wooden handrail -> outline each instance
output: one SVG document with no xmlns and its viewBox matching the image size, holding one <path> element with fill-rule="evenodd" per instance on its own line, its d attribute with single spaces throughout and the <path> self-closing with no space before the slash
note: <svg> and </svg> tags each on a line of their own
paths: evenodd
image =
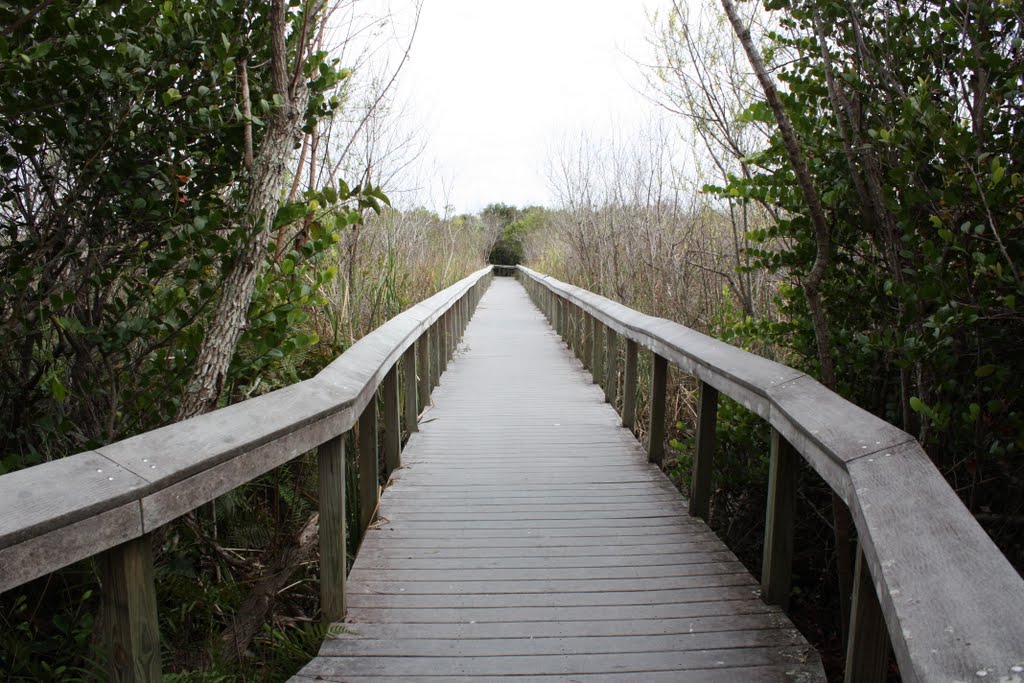
<svg viewBox="0 0 1024 683">
<path fill-rule="evenodd" d="M 397 467 L 399 425 L 397 364 L 404 356 L 406 374 L 416 374 L 416 359 L 428 360 L 432 368 L 420 368 L 419 385 L 434 386 L 454 346 L 455 325 L 464 326 L 493 274 L 490 265 L 403 312 L 365 336 L 313 378 L 195 418 L 167 426 L 96 449 L 0 476 L 0 593 L 101 552 L 104 593 L 119 601 L 116 610 L 155 613 L 150 556 L 146 569 L 150 533 L 166 523 L 304 453 L 320 446 L 321 472 L 343 473 L 344 446 L 340 437 L 364 417 L 376 432 L 376 393 L 383 383 L 386 390 L 385 429 L 388 467 Z M 112 664 L 125 670 L 112 677 L 118 680 L 148 680 L 159 676 L 159 653 L 152 651 L 153 633 L 118 633 L 129 660 Z M 332 577 L 342 585 L 342 593 L 325 602 L 335 619 L 343 602 L 344 558 L 333 558 Z M 407 378 L 405 383 L 422 401 L 430 395 Z M 344 496 L 344 485 L 326 488 L 329 495 Z M 345 506 L 334 499 L 327 506 L 333 515 Z M 344 553 L 344 544 L 331 543 L 334 552 Z M 328 526 L 337 529 L 345 521 L 332 519 Z M 365 487 L 377 495 L 376 481 Z M 408 353 L 419 342 L 419 353 Z"/>
<path fill-rule="evenodd" d="M 882 674 L 887 648 L 877 637 L 887 630 L 904 681 L 1022 680 L 1024 661 L 1024 581 L 975 520 L 912 436 L 849 402 L 800 371 L 747 352 L 668 320 L 649 316 L 588 291 L 518 265 L 518 276 L 558 332 L 571 341 L 573 332 L 566 327 L 575 309 L 592 318 L 595 349 L 585 356 L 596 364 L 601 325 L 626 339 L 627 361 L 623 422 L 632 424 L 636 386 L 635 344 L 651 350 L 656 360 L 665 359 L 700 380 L 701 410 L 691 514 L 705 516 L 717 394 L 727 395 L 771 423 L 773 436 L 763 584 L 765 600 L 783 603 L 788 599 L 792 536 L 793 469 L 788 453 L 798 452 L 849 506 L 857 529 L 860 545 L 847 660 L 847 681 L 873 680 Z M 872 627 L 884 618 L 886 628 Z"/>
</svg>

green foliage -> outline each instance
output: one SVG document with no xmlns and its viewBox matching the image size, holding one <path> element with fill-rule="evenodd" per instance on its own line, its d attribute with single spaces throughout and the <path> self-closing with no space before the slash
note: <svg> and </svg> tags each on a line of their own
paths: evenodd
<svg viewBox="0 0 1024 683">
<path fill-rule="evenodd" d="M 490 217 L 496 218 L 503 227 L 488 256 L 488 263 L 499 265 L 519 265 L 525 258 L 525 242 L 529 235 L 544 226 L 549 217 L 548 211 L 540 207 L 530 207 L 521 210 L 504 204 L 491 204 L 480 215 L 485 221 Z"/>
<path fill-rule="evenodd" d="M 776 2 L 783 31 L 769 35 L 770 51 L 787 55 L 776 73 L 785 86 L 784 102 L 799 136 L 832 229 L 832 263 L 823 286 L 842 394 L 920 436 L 933 457 L 953 476 L 971 481 L 978 465 L 1019 468 L 1024 439 L 1024 410 L 1017 385 L 1024 332 L 1024 320 L 1016 306 L 1023 293 L 1020 275 L 1024 254 L 1024 184 L 1021 173 L 1024 63 L 1018 58 L 1022 33 L 1021 16 L 1011 3 L 972 4 L 968 21 L 954 5 L 915 3 L 900 5 L 853 5 L 863 34 L 858 38 L 846 4 Z M 778 304 L 789 322 L 760 328 L 760 340 L 769 344 L 781 343 L 796 351 L 809 371 L 817 367 L 813 332 L 799 283 L 814 262 L 814 234 L 779 138 L 773 135 L 767 148 L 750 160 L 762 171 L 710 191 L 773 206 L 782 218 L 772 227 L 750 233 L 752 267 L 786 274 L 795 284 L 781 288 Z M 844 150 L 845 142 L 829 97 L 824 63 L 813 24 L 814 12 L 820 12 L 829 36 L 829 55 L 841 95 L 857 109 L 857 119 L 842 116 L 860 162 L 854 176 Z M 876 220 L 857 183 L 880 185 L 884 220 Z M 1008 491 L 993 489 L 987 503 L 997 508 L 1009 503 Z M 745 113 L 751 120 L 772 121 L 761 101 Z M 863 49 L 875 56 L 862 60 Z"/>
</svg>

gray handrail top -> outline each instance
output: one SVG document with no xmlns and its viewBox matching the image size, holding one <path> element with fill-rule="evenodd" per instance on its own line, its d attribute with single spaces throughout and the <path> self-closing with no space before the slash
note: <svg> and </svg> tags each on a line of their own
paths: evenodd
<svg viewBox="0 0 1024 683">
<path fill-rule="evenodd" d="M 311 379 L 177 423 L 172 424 L 101 447 L 0 476 L 0 592 L 144 534 L 352 428 L 390 369 L 415 340 L 493 269 L 489 265 L 397 315 L 362 338 Z"/>
<path fill-rule="evenodd" d="M 763 417 L 784 436 L 850 508 L 904 681 L 1024 681 L 1024 580 L 986 534 L 912 436 L 842 398 L 802 372 L 735 347 L 668 320 L 654 317 L 520 265 L 518 271 L 562 298 L 574 304 L 621 335 L 658 354 Z"/>
</svg>

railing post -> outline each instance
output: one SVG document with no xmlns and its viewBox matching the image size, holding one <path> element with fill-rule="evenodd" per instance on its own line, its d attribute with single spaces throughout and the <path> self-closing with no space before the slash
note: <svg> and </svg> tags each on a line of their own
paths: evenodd
<svg viewBox="0 0 1024 683">
<path fill-rule="evenodd" d="M 696 442 L 691 477 L 691 494 L 689 504 L 689 514 L 709 521 L 709 511 L 712 465 L 716 442 L 716 432 L 717 410 L 719 393 L 717 389 L 700 380 L 699 385 L 699 398 L 697 420 Z"/>
<path fill-rule="evenodd" d="M 431 326 L 429 332 L 430 336 L 429 347 L 431 352 L 430 373 L 430 380 L 431 390 L 440 385 L 440 356 L 441 358 L 439 322 L 435 321 Z"/>
<path fill-rule="evenodd" d="M 416 369 L 418 373 L 419 413 L 426 409 L 430 402 L 431 382 L 430 371 L 430 349 L 429 328 L 420 335 L 416 343 L 418 361 Z"/>
<path fill-rule="evenodd" d="M 382 390 L 384 405 L 384 450 L 385 478 L 401 466 L 401 433 L 398 379 L 398 367 L 395 363 L 387 373 L 382 384 Z"/>
<path fill-rule="evenodd" d="M 886 624 L 864 556 L 862 548 L 859 547 L 855 564 L 854 593 L 852 601 L 844 680 L 847 683 L 882 683 L 887 679 L 888 661 L 890 645 Z"/>
<path fill-rule="evenodd" d="M 614 407 L 616 403 L 617 395 L 617 371 L 618 349 L 618 334 L 610 327 L 606 325 L 606 348 L 605 371 L 605 400 Z"/>
<path fill-rule="evenodd" d="M 591 357 L 593 362 L 591 370 L 593 383 L 600 384 L 603 374 L 603 363 L 605 355 L 603 345 L 605 337 L 604 328 L 604 324 L 595 318 L 594 323 Z"/>
<path fill-rule="evenodd" d="M 439 375 L 443 375 L 447 368 L 450 346 L 450 337 L 447 312 L 442 313 L 438 321 L 440 339 L 439 348 Z"/>
<path fill-rule="evenodd" d="M 404 377 L 403 399 L 404 407 L 404 420 L 406 432 L 410 434 L 418 431 L 417 414 L 417 387 L 416 354 L 415 344 L 404 352 L 402 361 Z"/>
<path fill-rule="evenodd" d="M 162 680 L 159 632 L 151 539 L 149 533 L 101 553 L 98 564 L 101 586 L 101 614 L 103 632 L 109 658 L 109 680 L 119 682 L 145 682 Z"/>
<path fill-rule="evenodd" d="M 626 351 L 623 392 L 622 426 L 633 431 L 635 426 L 637 379 L 638 344 L 634 340 L 626 338 Z"/>
<path fill-rule="evenodd" d="M 772 428 L 770 465 L 762 571 L 762 594 L 765 602 L 778 605 L 784 609 L 788 608 L 791 589 L 793 533 L 796 493 L 797 454 L 791 445 L 776 429 Z"/>
<path fill-rule="evenodd" d="M 578 343 L 576 338 L 577 330 L 577 317 L 578 309 L 575 304 L 569 303 L 567 310 L 567 327 L 566 342 L 569 349 L 576 353 L 578 350 Z"/>
<path fill-rule="evenodd" d="M 565 321 L 566 317 L 565 304 L 565 300 L 559 296 L 557 299 L 557 320 L 556 331 L 564 340 L 565 336 Z"/>
<path fill-rule="evenodd" d="M 653 357 L 653 370 L 650 409 L 649 440 L 648 447 L 649 461 L 660 465 L 664 457 L 665 422 L 665 410 L 667 383 L 667 360 L 654 352 Z"/>
<path fill-rule="evenodd" d="M 322 444 L 318 449 L 319 515 L 319 531 L 321 619 L 325 624 L 343 620 L 346 612 L 345 590 L 347 565 L 345 490 L 344 433 Z"/>
<path fill-rule="evenodd" d="M 581 358 L 584 368 L 588 370 L 592 369 L 593 359 L 593 346 L 592 342 L 595 331 L 595 320 L 591 314 L 585 314 L 584 321 L 584 333 L 582 343 L 582 353 Z"/>
<path fill-rule="evenodd" d="M 359 419 L 359 476 L 360 538 L 364 535 L 366 530 L 373 521 L 377 508 L 379 492 L 378 447 L 378 414 L 376 396 L 373 395 Z"/>
</svg>

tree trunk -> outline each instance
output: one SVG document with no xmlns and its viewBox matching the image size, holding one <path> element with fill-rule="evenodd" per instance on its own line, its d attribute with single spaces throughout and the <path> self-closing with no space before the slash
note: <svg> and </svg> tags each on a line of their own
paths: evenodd
<svg viewBox="0 0 1024 683">
<path fill-rule="evenodd" d="M 835 387 L 834 365 L 831 355 L 831 344 L 826 312 L 820 294 L 820 286 L 830 262 L 830 231 L 819 196 L 815 188 L 797 136 L 780 98 L 779 94 L 747 27 L 743 23 L 732 0 L 720 0 L 735 33 L 742 45 L 776 120 L 790 162 L 807 205 L 815 236 L 816 255 L 811 269 L 803 284 L 805 295 L 810 311 L 815 333 L 822 383 L 831 389 Z"/>
<path fill-rule="evenodd" d="M 207 412 L 215 407 L 223 389 L 229 367 L 239 340 L 246 326 L 248 309 L 257 279 L 263 266 L 266 236 L 272 226 L 280 203 L 287 163 L 300 136 L 309 100 L 308 88 L 303 78 L 293 79 L 289 85 L 285 36 L 285 11 L 282 0 L 274 0 L 271 15 L 273 38 L 272 73 L 275 93 L 282 96 L 285 102 L 270 114 L 266 131 L 253 165 L 248 196 L 243 219 L 247 236 L 246 243 L 223 283 L 221 297 L 202 343 L 192 375 L 181 401 L 176 418 L 180 421 Z M 299 56 L 306 52 L 300 48 Z"/>
<path fill-rule="evenodd" d="M 318 539 L 319 527 L 319 516 L 315 513 L 306 523 L 295 539 L 285 547 L 281 549 L 269 567 L 255 583 L 247 596 L 235 613 L 233 624 L 222 633 L 221 638 L 222 648 L 221 655 L 224 661 L 233 662 L 242 658 L 252 639 L 259 631 L 265 622 L 267 614 L 273 606 L 277 595 L 288 583 L 295 571 L 308 560 Z"/>
</svg>

